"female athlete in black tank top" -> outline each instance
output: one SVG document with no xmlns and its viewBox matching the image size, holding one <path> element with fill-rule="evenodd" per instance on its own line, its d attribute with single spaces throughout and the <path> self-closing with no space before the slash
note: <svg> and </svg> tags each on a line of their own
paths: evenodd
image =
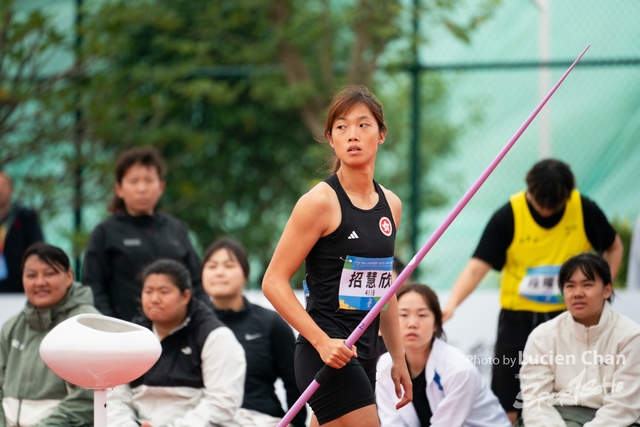
<svg viewBox="0 0 640 427">
<path fill-rule="evenodd" d="M 361 290 L 363 294 L 370 293 L 373 298 L 379 297 L 390 287 L 396 229 L 391 211 L 383 191 L 374 180 L 373 184 L 379 197 L 378 203 L 370 210 L 360 209 L 353 205 L 334 174 L 324 181 L 335 191 L 340 204 L 342 220 L 337 229 L 330 234 L 319 239 L 305 260 L 306 272 L 306 282 L 309 292 L 307 303 L 307 311 L 315 322 L 331 337 L 346 339 L 362 320 L 369 310 L 352 310 L 339 307 L 341 302 L 346 305 L 339 292 L 342 276 L 345 271 L 349 281 L 347 288 L 351 287 L 354 291 Z M 370 359 L 377 356 L 377 338 L 379 323 L 379 316 L 361 336 L 356 345 L 359 358 Z M 381 259 L 387 261 L 377 267 L 383 270 L 363 270 L 349 269 L 348 257 L 356 257 L 360 259 Z"/>
<path fill-rule="evenodd" d="M 397 302 L 395 296 L 390 299 L 386 309 L 362 336 L 353 348 L 347 348 L 343 342 L 359 324 L 366 313 L 390 286 L 396 228 L 401 216 L 401 203 L 396 196 L 373 181 L 376 154 L 386 135 L 382 106 L 368 90 L 361 86 L 349 86 L 336 95 L 329 108 L 325 134 L 338 159 L 335 174 L 303 195 L 295 206 L 264 277 L 263 292 L 281 316 L 300 333 L 295 356 L 296 380 L 300 389 L 306 389 L 317 372 L 326 364 L 336 370 L 318 389 L 309 401 L 314 413 L 310 426 L 314 427 L 331 422 L 331 427 L 379 427 L 374 395 L 377 333 L 379 326 L 392 360 L 391 376 L 397 390 L 403 390 L 399 408 L 411 401 L 411 381 L 405 361 L 398 321 Z M 290 286 L 291 279 L 304 260 L 306 266 L 309 295 L 306 311 L 300 304 Z"/>
</svg>

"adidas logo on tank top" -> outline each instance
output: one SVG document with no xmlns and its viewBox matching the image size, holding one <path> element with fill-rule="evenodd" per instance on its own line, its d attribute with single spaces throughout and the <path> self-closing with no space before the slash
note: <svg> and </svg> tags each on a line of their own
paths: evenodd
<svg viewBox="0 0 640 427">
<path fill-rule="evenodd" d="M 358 239 L 359 237 L 356 233 L 355 231 L 352 231 L 350 235 L 349 234 L 348 239 Z"/>
</svg>

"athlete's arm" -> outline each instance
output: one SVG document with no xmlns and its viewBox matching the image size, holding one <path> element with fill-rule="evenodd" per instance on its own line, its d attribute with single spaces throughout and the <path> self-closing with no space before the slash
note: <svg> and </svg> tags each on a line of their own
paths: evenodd
<svg viewBox="0 0 640 427">
<path fill-rule="evenodd" d="M 621 264 L 623 253 L 623 245 L 619 235 L 616 234 L 614 241 L 609 248 L 606 249 L 603 254 L 603 258 L 608 262 L 610 268 L 612 280 L 613 281 L 615 280 Z"/>
<path fill-rule="evenodd" d="M 612 278 L 615 279 L 619 270 L 623 254 L 623 245 L 621 239 L 607 219 L 604 213 L 595 202 L 581 194 L 581 199 L 583 210 L 584 229 L 588 239 L 595 250 L 602 255 L 609 264 Z"/>
<path fill-rule="evenodd" d="M 299 199 L 288 221 L 263 279 L 263 293 L 279 314 L 311 343 L 320 355 L 324 363 L 336 369 L 343 367 L 355 354 L 355 349 L 348 349 L 342 340 L 330 338 L 313 320 L 299 302 L 290 285 L 290 281 L 319 238 L 334 230 L 340 222 L 341 218 L 339 203 L 336 197 L 328 192 L 329 187 L 323 182 Z"/>
<path fill-rule="evenodd" d="M 473 257 L 468 263 L 463 270 L 454 284 L 451 294 L 442 312 L 444 322 L 451 318 L 455 310 L 476 288 L 481 281 L 491 268 L 490 264 L 478 258 Z"/>
<path fill-rule="evenodd" d="M 399 319 L 396 296 L 395 295 L 388 301 L 387 310 L 381 311 L 380 324 L 380 331 L 382 335 L 388 351 L 392 359 L 391 376 L 395 386 L 396 395 L 400 400 L 396 406 L 397 410 L 411 402 L 412 398 L 412 384 L 405 359 L 404 352 L 399 325 Z M 399 228 L 402 212 L 402 205 L 400 199 L 392 192 L 383 188 L 388 203 L 392 212 L 393 218 L 397 230 Z"/>
</svg>

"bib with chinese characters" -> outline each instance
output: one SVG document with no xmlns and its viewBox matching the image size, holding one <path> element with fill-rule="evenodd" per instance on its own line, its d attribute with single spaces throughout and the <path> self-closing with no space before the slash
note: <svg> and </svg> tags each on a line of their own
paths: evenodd
<svg viewBox="0 0 640 427">
<path fill-rule="evenodd" d="M 532 268 L 528 268 L 525 275 L 521 281 L 519 287 L 519 295 L 526 299 L 542 303 L 547 303 L 554 304 L 563 303 L 564 301 L 559 285 L 558 274 L 561 266 L 553 265 L 545 265 Z"/>
<path fill-rule="evenodd" d="M 352 256 L 347 256 L 345 261 L 340 280 L 339 295 L 339 308 L 343 310 L 362 310 L 367 311 L 373 308 L 374 304 L 391 288 L 391 275 L 393 263 L 393 257 L 381 258 L 364 258 Z"/>
</svg>

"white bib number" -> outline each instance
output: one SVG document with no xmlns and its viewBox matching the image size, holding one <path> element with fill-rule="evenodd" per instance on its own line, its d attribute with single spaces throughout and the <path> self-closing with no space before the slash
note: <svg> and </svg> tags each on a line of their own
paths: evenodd
<svg viewBox="0 0 640 427">
<path fill-rule="evenodd" d="M 564 301 L 559 285 L 558 274 L 561 266 L 551 265 L 546 265 L 528 269 L 526 274 L 521 281 L 519 287 L 519 295 L 525 298 L 536 302 L 554 304 L 563 303 Z"/>
<path fill-rule="evenodd" d="M 362 310 L 366 311 L 370 310 L 381 297 L 384 296 L 391 286 L 391 274 L 393 263 L 393 257 L 383 258 L 364 258 L 351 256 L 347 256 L 345 261 L 340 280 L 339 295 L 340 309 L 347 310 Z"/>
</svg>

